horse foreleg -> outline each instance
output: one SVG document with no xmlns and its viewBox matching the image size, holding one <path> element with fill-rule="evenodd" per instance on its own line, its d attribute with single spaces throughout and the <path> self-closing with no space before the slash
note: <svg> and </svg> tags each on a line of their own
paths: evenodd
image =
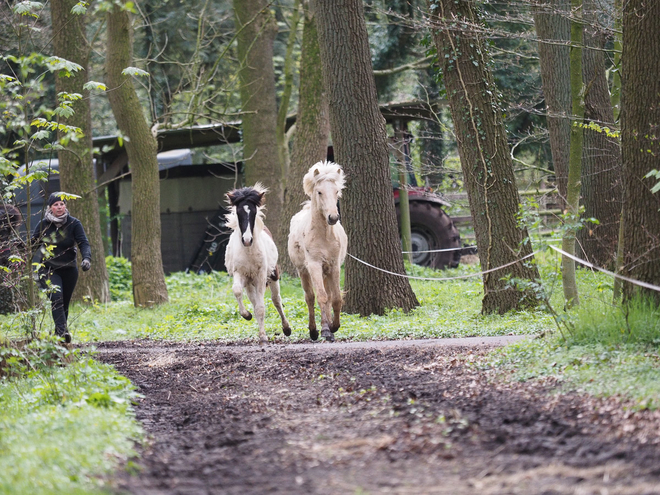
<svg viewBox="0 0 660 495">
<path fill-rule="evenodd" d="M 342 297 L 340 285 L 340 270 L 333 270 L 332 274 L 325 279 L 325 286 L 330 298 L 333 314 L 333 320 L 330 329 L 333 334 L 340 328 L 340 315 L 342 304 Z"/>
<path fill-rule="evenodd" d="M 238 303 L 239 312 L 243 318 L 249 321 L 252 317 L 252 315 L 245 307 L 243 301 L 243 289 L 245 284 L 242 276 L 238 273 L 234 273 L 233 278 L 233 293 Z"/>
<path fill-rule="evenodd" d="M 334 341 L 334 336 L 330 330 L 330 319 L 331 305 L 325 285 L 322 267 L 319 263 L 310 268 L 310 272 L 321 311 L 321 320 L 322 328 L 321 333 L 322 337 L 329 341 Z"/>
<path fill-rule="evenodd" d="M 265 284 L 263 288 L 259 288 L 252 286 L 248 286 L 247 290 L 249 298 L 252 303 L 255 315 L 258 323 L 260 344 L 264 345 L 267 341 L 265 330 L 265 305 L 264 301 L 265 289 Z"/>
<path fill-rule="evenodd" d="M 301 270 L 299 273 L 302 287 L 305 295 L 305 299 L 308 309 L 308 327 L 311 340 L 318 340 L 318 333 L 315 318 L 315 296 L 313 284 L 309 272 Z"/>
<path fill-rule="evenodd" d="M 284 335 L 288 337 L 291 335 L 291 329 L 288 321 L 285 316 L 283 309 L 281 298 L 280 291 L 279 281 L 270 281 L 271 297 L 272 301 L 281 318 L 283 331 Z"/>
</svg>

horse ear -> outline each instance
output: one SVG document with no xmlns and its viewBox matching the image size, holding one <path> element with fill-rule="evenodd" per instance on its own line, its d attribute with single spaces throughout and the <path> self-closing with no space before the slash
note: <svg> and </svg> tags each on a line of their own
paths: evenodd
<svg viewBox="0 0 660 495">
<path fill-rule="evenodd" d="M 338 168 L 337 170 L 337 174 L 340 175 L 341 175 L 342 171 L 341 168 Z"/>
<path fill-rule="evenodd" d="M 230 204 L 234 205 L 235 194 L 234 196 L 234 191 L 227 192 L 226 195 L 225 195 Z"/>
<path fill-rule="evenodd" d="M 314 171 L 314 176 L 316 176 L 320 174 L 320 172 L 318 168 L 317 167 Z"/>
<path fill-rule="evenodd" d="M 265 192 L 260 192 L 259 195 L 259 206 L 263 206 L 264 202 Z"/>
</svg>

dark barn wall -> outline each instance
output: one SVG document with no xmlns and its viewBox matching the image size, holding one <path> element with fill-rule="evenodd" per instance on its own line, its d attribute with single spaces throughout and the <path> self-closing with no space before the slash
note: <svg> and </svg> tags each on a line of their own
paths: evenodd
<svg viewBox="0 0 660 495">
<path fill-rule="evenodd" d="M 178 167 L 161 172 L 161 183 L 161 246 L 164 272 L 169 273 L 187 270 L 195 258 L 204 240 L 208 229 L 221 240 L 221 231 L 227 230 L 219 226 L 218 215 L 219 211 L 225 213 L 225 193 L 234 188 L 236 178 L 224 165 L 196 165 Z M 131 187 L 130 180 L 121 181 L 119 192 L 119 209 L 121 217 L 121 255 L 130 259 L 131 245 Z M 213 269 L 224 270 L 224 263 L 213 265 Z"/>
</svg>

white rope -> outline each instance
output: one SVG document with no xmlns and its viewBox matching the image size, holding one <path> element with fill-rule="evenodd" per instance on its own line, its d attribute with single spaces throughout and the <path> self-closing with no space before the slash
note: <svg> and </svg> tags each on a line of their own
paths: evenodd
<svg viewBox="0 0 660 495">
<path fill-rule="evenodd" d="M 554 246 L 549 246 L 554 250 L 569 258 L 582 264 L 588 267 L 599 271 L 633 284 L 656 291 L 660 291 L 660 287 L 651 284 L 626 277 L 609 271 L 594 265 L 589 262 L 576 257 Z"/>
<path fill-rule="evenodd" d="M 469 246 L 454 248 L 450 248 L 434 250 L 414 251 L 402 251 L 402 254 L 414 254 L 431 253 L 448 252 L 460 250 L 467 249 L 475 247 L 476 249 L 476 245 L 472 245 L 474 246 Z"/>
<path fill-rule="evenodd" d="M 472 274 L 454 277 L 434 278 L 412 276 L 405 274 L 396 273 L 377 267 L 362 260 L 348 253 L 348 256 L 365 265 L 385 273 L 396 276 L 412 279 L 430 281 L 448 281 L 471 278 L 493 272 L 510 266 L 520 262 L 535 255 L 539 251 L 535 251 L 519 259 L 498 267 Z"/>
</svg>

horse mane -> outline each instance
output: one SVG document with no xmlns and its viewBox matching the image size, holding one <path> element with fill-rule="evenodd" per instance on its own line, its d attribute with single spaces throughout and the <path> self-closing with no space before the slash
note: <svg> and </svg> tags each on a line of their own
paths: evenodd
<svg viewBox="0 0 660 495">
<path fill-rule="evenodd" d="M 303 179 L 303 186 L 305 194 L 311 198 L 315 187 L 319 182 L 328 180 L 336 183 L 339 190 L 338 197 L 341 197 L 341 191 L 345 186 L 345 175 L 341 166 L 333 162 L 327 161 L 317 163 L 311 167 Z"/>
<path fill-rule="evenodd" d="M 269 190 L 258 181 L 254 186 L 235 189 L 226 194 L 227 201 L 230 205 L 230 213 L 225 215 L 225 226 L 233 230 L 235 230 L 239 228 L 235 205 L 243 201 L 249 201 L 257 206 L 257 213 L 255 226 L 260 228 L 264 226 L 264 196 Z"/>
</svg>

